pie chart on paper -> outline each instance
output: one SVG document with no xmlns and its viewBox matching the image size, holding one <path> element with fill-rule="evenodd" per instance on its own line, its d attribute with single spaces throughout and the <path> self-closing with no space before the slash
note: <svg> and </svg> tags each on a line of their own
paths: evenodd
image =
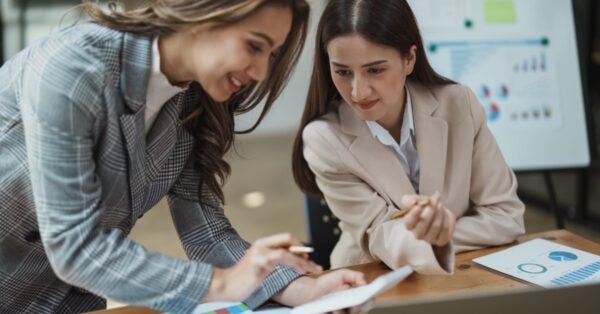
<svg viewBox="0 0 600 314">
<path fill-rule="evenodd" d="M 570 261 L 574 261 L 578 259 L 577 255 L 574 254 L 569 252 L 559 251 L 554 251 L 549 253 L 548 257 L 551 259 L 555 261 L 563 262 Z"/>
</svg>

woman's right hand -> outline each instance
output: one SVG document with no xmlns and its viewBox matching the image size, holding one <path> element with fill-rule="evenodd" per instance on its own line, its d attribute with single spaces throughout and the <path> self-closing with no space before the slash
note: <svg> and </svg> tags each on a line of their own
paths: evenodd
<svg viewBox="0 0 600 314">
<path fill-rule="evenodd" d="M 308 259 L 308 254 L 295 254 L 288 252 L 287 248 L 293 245 L 301 245 L 303 244 L 288 233 L 283 233 L 256 240 L 246 252 L 240 261 L 232 267 L 224 269 L 214 268 L 212 280 L 207 294 L 201 302 L 224 301 L 242 301 L 248 297 L 275 268 L 279 264 L 291 267 L 301 274 L 308 273 L 320 273 L 322 268 Z"/>
<path fill-rule="evenodd" d="M 403 206 L 410 208 L 409 212 L 404 219 L 404 223 L 407 229 L 413 232 L 417 239 L 426 241 L 432 245 L 440 247 L 444 246 L 452 240 L 456 219 L 453 213 L 448 209 L 444 205 L 439 192 L 435 192 L 431 197 L 425 197 L 429 200 L 423 205 L 418 203 L 424 197 L 417 195 L 405 195 L 402 199 Z"/>
</svg>

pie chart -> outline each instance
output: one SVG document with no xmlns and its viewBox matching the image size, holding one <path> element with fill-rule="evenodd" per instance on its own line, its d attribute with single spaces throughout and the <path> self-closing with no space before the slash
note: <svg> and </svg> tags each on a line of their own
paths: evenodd
<svg viewBox="0 0 600 314">
<path fill-rule="evenodd" d="M 538 274 L 545 273 L 548 269 L 544 266 L 539 264 L 533 263 L 522 263 L 517 266 L 518 269 L 526 273 L 533 274 Z"/>
<path fill-rule="evenodd" d="M 554 251 L 549 253 L 548 257 L 553 260 L 556 261 L 560 262 L 571 261 L 577 260 L 578 256 L 574 254 L 569 252 L 559 251 Z"/>
</svg>

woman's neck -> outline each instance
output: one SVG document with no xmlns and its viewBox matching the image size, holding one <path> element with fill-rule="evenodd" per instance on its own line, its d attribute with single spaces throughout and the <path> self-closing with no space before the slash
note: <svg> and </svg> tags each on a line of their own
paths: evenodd
<svg viewBox="0 0 600 314">
<path fill-rule="evenodd" d="M 403 122 L 404 113 L 406 106 L 406 94 L 403 89 L 403 94 L 401 99 L 400 104 L 397 108 L 399 110 L 390 111 L 382 118 L 377 121 L 380 125 L 388 131 L 395 140 L 396 142 L 400 143 L 400 138 L 401 130 Z"/>
</svg>

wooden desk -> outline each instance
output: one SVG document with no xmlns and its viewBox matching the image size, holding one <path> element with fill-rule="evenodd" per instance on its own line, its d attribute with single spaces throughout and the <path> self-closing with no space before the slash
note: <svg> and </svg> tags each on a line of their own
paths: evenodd
<svg viewBox="0 0 600 314">
<path fill-rule="evenodd" d="M 377 300 L 400 296 L 404 298 L 418 298 L 444 294 L 469 292 L 477 289 L 477 292 L 487 289 L 503 289 L 515 287 L 525 287 L 526 284 L 492 272 L 475 265 L 471 261 L 472 259 L 504 249 L 515 244 L 508 245 L 461 253 L 456 256 L 454 276 L 413 274 L 395 287 L 377 297 Z M 523 236 L 518 239 L 517 244 L 536 238 L 541 238 L 600 255 L 600 244 L 592 242 L 565 230 L 557 230 Z M 369 282 L 378 276 L 388 272 L 389 268 L 382 263 L 378 262 L 349 267 L 353 269 L 363 272 Z M 157 312 L 146 308 L 132 307 L 124 307 L 116 309 L 92 312 L 98 314 L 152 314 Z"/>
</svg>

